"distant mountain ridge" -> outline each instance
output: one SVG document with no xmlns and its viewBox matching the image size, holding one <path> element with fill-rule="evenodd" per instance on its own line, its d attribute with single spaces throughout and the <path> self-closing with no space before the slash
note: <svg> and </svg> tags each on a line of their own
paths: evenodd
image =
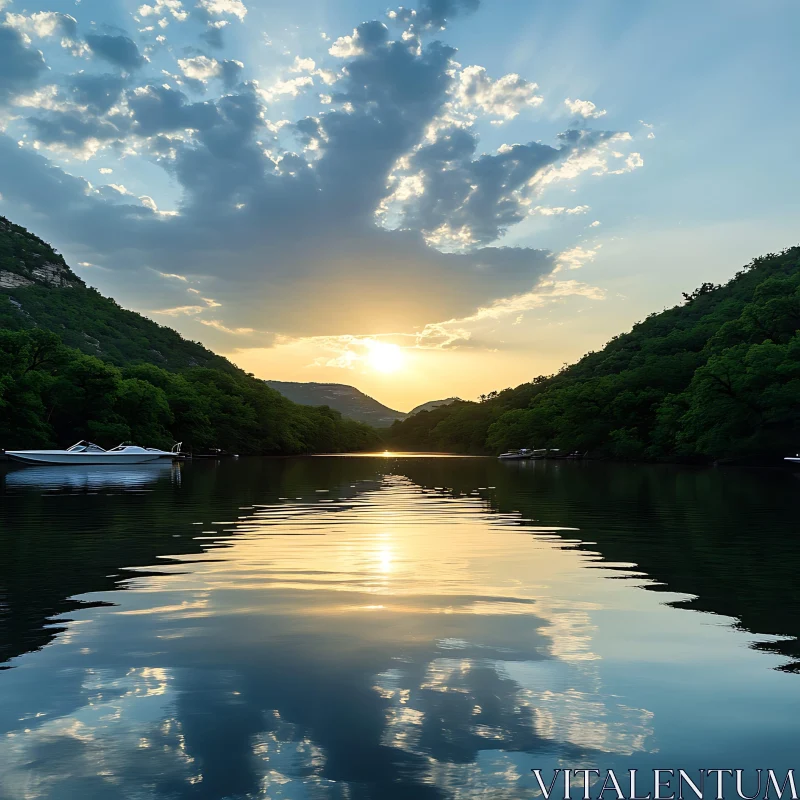
<svg viewBox="0 0 800 800">
<path fill-rule="evenodd" d="M 302 405 L 319 406 L 326 405 L 338 411 L 344 416 L 356 421 L 364 422 L 376 427 L 388 427 L 395 421 L 405 419 L 407 415 L 386 406 L 352 386 L 336 383 L 292 382 L 265 380 L 266 384 L 294 402 Z"/>
<path fill-rule="evenodd" d="M 338 411 L 344 416 L 353 420 L 367 423 L 375 427 L 388 427 L 396 421 L 401 421 L 422 411 L 427 411 L 456 402 L 458 398 L 430 401 L 419 405 L 407 413 L 391 409 L 353 386 L 335 383 L 301 382 L 290 382 L 271 380 L 265 380 L 266 384 L 297 404 L 316 406 L 326 405 Z"/>
</svg>

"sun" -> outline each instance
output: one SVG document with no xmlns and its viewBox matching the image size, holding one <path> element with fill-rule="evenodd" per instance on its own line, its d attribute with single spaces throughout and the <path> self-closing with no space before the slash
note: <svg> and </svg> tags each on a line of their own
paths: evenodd
<svg viewBox="0 0 800 800">
<path fill-rule="evenodd" d="M 393 373 L 401 369 L 404 365 L 404 358 L 403 351 L 398 345 L 374 341 L 369 343 L 369 351 L 367 355 L 366 360 L 369 366 L 378 371 L 386 374 Z"/>
</svg>

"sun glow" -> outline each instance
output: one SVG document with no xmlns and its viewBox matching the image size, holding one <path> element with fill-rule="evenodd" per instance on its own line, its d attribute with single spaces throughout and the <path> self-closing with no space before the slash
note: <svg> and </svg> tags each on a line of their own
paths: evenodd
<svg viewBox="0 0 800 800">
<path fill-rule="evenodd" d="M 402 350 L 398 345 L 375 341 L 368 343 L 369 351 L 367 355 L 366 360 L 369 366 L 378 371 L 384 373 L 394 373 L 404 366 L 405 359 Z"/>
</svg>

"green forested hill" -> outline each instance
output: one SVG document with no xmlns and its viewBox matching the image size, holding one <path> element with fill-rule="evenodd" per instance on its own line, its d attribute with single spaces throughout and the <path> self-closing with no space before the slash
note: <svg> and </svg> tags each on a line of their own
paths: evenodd
<svg viewBox="0 0 800 800">
<path fill-rule="evenodd" d="M 106 446 L 130 439 L 149 446 L 167 446 L 177 439 L 194 448 L 217 447 L 243 453 L 334 452 L 370 448 L 378 442 L 377 434 L 368 426 L 344 419 L 336 410 L 297 405 L 196 342 L 185 340 L 179 333 L 123 308 L 84 284 L 48 244 L 0 216 L 0 448 L 10 449 L 71 444 L 85 437 Z"/>
<path fill-rule="evenodd" d="M 86 286 L 68 267 L 61 256 L 49 245 L 23 228 L 0 216 L 0 329 L 17 330 L 38 327 L 56 332 L 65 345 L 119 366 L 135 363 L 153 363 L 171 370 L 194 366 L 207 366 L 229 371 L 237 370 L 231 363 L 195 342 L 184 339 L 180 334 L 137 313 L 123 309 L 113 300 Z"/>
<path fill-rule="evenodd" d="M 756 259 L 724 286 L 705 284 L 684 298 L 684 304 L 652 316 L 555 375 L 537 377 L 530 383 L 488 395 L 482 403 L 460 402 L 395 423 L 390 432 L 390 442 L 397 447 L 478 453 L 533 446 L 590 451 L 593 455 L 627 459 L 710 459 L 782 456 L 800 450 L 800 246 Z"/>
</svg>

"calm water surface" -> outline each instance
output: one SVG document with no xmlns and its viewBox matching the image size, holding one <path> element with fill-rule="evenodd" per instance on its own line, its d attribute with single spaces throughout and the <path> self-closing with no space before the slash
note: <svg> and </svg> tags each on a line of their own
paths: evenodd
<svg viewBox="0 0 800 800">
<path fill-rule="evenodd" d="M 794 474 L 550 462 L 505 464 L 488 459 L 389 456 L 269 459 L 115 468 L 5 468 L 0 480 L 0 798 L 126 798 L 525 798 L 537 795 L 531 768 L 799 768 L 800 708 L 799 483 Z"/>
</svg>

